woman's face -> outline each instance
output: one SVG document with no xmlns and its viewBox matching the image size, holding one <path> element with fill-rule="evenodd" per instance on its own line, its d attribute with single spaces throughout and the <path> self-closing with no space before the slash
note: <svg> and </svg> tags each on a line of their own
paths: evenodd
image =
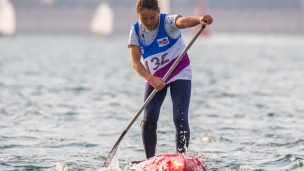
<svg viewBox="0 0 304 171">
<path fill-rule="evenodd" d="M 139 12 L 138 11 L 138 16 L 140 20 L 145 26 L 148 30 L 153 30 L 158 26 L 159 14 L 160 11 L 159 10 L 155 11 L 156 10 L 150 10 L 145 8 L 143 9 Z"/>
</svg>

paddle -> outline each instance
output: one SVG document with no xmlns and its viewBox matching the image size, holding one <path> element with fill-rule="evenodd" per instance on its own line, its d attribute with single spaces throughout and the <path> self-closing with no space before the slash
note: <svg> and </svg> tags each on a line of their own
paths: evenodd
<svg viewBox="0 0 304 171">
<path fill-rule="evenodd" d="M 124 130 L 120 137 L 119 138 L 110 152 L 103 166 L 107 168 L 110 164 L 115 154 L 118 149 L 120 143 L 123 138 L 127 132 L 136 120 L 143 110 L 151 100 L 157 92 L 157 91 L 155 88 L 145 101 L 141 107 L 133 118 Z M 203 25 L 190 42 L 185 48 L 180 55 L 173 64 L 162 79 L 164 81 L 166 80 L 176 67 L 179 62 L 186 53 L 191 46 L 203 30 L 206 26 L 207 25 Z M 205 23 L 207 23 L 206 21 Z"/>
</svg>

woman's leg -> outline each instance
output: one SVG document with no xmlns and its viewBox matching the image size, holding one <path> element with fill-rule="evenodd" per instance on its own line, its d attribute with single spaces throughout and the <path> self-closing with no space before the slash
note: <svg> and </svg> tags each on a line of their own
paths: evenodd
<svg viewBox="0 0 304 171">
<path fill-rule="evenodd" d="M 173 106 L 173 118 L 176 130 L 176 149 L 177 153 L 186 153 L 189 145 L 190 137 L 190 130 L 188 120 L 188 113 L 190 100 L 191 92 L 191 80 L 177 80 L 171 83 L 170 84 L 170 92 L 172 100 Z"/>
<path fill-rule="evenodd" d="M 144 114 L 143 119 L 141 123 L 142 133 L 142 138 L 145 151 L 147 159 L 152 157 L 155 156 L 155 152 L 157 140 L 157 135 L 156 131 L 157 127 L 157 122 L 159 118 L 160 110 L 162 104 L 165 98 L 167 91 L 167 86 L 162 89 L 162 90 L 157 92 L 155 95 L 147 105 L 144 111 Z M 144 99 L 146 100 L 151 93 L 154 89 L 152 86 L 147 83 L 146 84 Z"/>
</svg>

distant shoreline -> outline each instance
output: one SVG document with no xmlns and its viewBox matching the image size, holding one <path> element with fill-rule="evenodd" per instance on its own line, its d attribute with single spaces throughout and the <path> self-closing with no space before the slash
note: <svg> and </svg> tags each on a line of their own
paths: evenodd
<svg viewBox="0 0 304 171">
<path fill-rule="evenodd" d="M 288 9 L 230 9 L 212 9 L 207 12 L 212 15 L 214 19 L 214 23 L 210 27 L 211 31 L 224 32 L 261 32 L 265 33 L 269 32 L 273 33 L 287 33 L 304 34 L 304 13 L 302 10 Z M 16 8 L 17 33 L 33 33 L 37 32 L 41 33 L 45 33 L 49 32 L 54 33 L 90 33 L 89 26 L 94 10 L 87 8 L 53 8 L 39 9 L 31 8 L 30 10 L 26 8 Z M 128 33 L 131 25 L 137 20 L 137 16 L 135 14 L 133 9 L 119 8 L 114 9 L 115 16 L 114 33 Z M 174 13 L 184 15 L 194 15 L 194 11 L 187 9 L 175 9 Z"/>
</svg>

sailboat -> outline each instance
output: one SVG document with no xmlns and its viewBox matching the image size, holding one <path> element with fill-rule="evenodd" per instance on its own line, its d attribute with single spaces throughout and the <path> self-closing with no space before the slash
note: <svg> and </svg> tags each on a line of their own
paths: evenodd
<svg viewBox="0 0 304 171">
<path fill-rule="evenodd" d="M 12 35 L 14 34 L 16 29 L 15 12 L 14 6 L 12 4 L 9 0 L 0 0 L 0 35 Z"/>
<path fill-rule="evenodd" d="M 170 1 L 172 0 L 159 0 L 159 4 L 160 10 L 162 13 L 170 14 L 171 12 L 171 2 Z"/>
<path fill-rule="evenodd" d="M 97 6 L 96 10 L 91 21 L 90 27 L 91 31 L 94 35 L 101 36 L 109 36 L 113 33 L 114 19 L 114 14 L 111 7 L 110 7 L 108 3 L 104 2 Z"/>
</svg>

